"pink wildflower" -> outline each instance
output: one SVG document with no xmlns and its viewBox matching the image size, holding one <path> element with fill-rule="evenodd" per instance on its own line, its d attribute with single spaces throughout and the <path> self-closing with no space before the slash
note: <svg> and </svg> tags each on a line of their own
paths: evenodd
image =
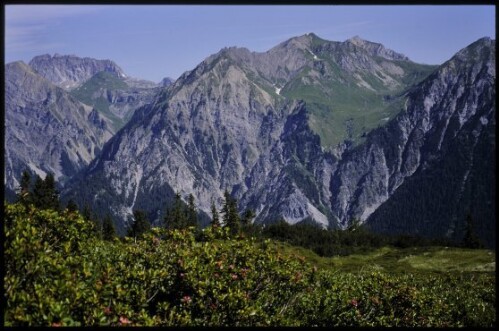
<svg viewBox="0 0 499 331">
<path fill-rule="evenodd" d="M 119 321 L 120 325 L 124 325 L 132 323 L 124 316 L 120 316 Z"/>
</svg>

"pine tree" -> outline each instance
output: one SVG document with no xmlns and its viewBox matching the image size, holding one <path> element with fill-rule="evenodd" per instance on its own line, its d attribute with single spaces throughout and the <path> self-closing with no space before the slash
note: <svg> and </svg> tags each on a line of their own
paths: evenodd
<svg viewBox="0 0 499 331">
<path fill-rule="evenodd" d="M 67 203 L 66 208 L 69 211 L 67 212 L 73 213 L 77 211 L 78 209 L 78 207 L 74 201 L 75 200 L 70 199 Z"/>
<path fill-rule="evenodd" d="M 130 228 L 129 227 L 128 235 L 135 238 L 150 230 L 151 226 L 147 219 L 145 212 L 140 210 L 134 210 L 133 213 L 134 219 Z"/>
<path fill-rule="evenodd" d="M 252 221 L 255 216 L 254 210 L 248 209 L 244 212 L 242 219 L 241 220 L 241 224 L 245 227 L 250 226 Z"/>
<path fill-rule="evenodd" d="M 220 227 L 220 223 L 219 216 L 217 209 L 213 200 L 212 199 L 211 205 L 212 221 L 211 223 L 212 227 Z"/>
<path fill-rule="evenodd" d="M 232 234 L 237 234 L 240 230 L 240 219 L 239 215 L 237 211 L 237 200 L 231 197 L 227 190 L 225 190 L 224 195 L 225 200 L 224 205 L 222 210 L 223 216 L 224 226 L 229 227 Z"/>
<path fill-rule="evenodd" d="M 26 170 L 24 170 L 22 174 L 20 184 L 19 191 L 17 197 L 17 201 L 22 203 L 26 205 L 30 203 L 31 198 L 30 189 L 31 177 L 30 173 Z"/>
<path fill-rule="evenodd" d="M 227 190 L 225 190 L 224 195 L 224 200 L 221 212 L 222 214 L 222 221 L 224 226 L 226 226 L 230 223 L 229 219 L 230 215 L 230 200 L 231 198 Z"/>
<path fill-rule="evenodd" d="M 196 227 L 198 225 L 197 210 L 194 200 L 193 194 L 189 194 L 188 199 L 187 213 L 186 217 L 188 226 L 192 226 Z"/>
<path fill-rule="evenodd" d="M 185 213 L 183 203 L 180 195 L 178 192 L 175 194 L 175 198 L 173 206 L 170 210 L 167 210 L 167 214 L 165 218 L 166 227 L 170 229 L 181 229 L 187 227 L 187 219 Z"/>
<path fill-rule="evenodd" d="M 35 206 L 35 207 L 40 208 L 42 207 L 44 196 L 45 195 L 44 190 L 45 190 L 44 185 L 44 181 L 37 175 L 36 174 L 32 195 L 32 201 Z"/>
<path fill-rule="evenodd" d="M 53 175 L 50 172 L 43 181 L 37 174 L 35 181 L 32 197 L 32 201 L 34 205 L 38 208 L 43 209 L 49 209 L 58 210 L 60 209 L 59 196 Z"/>
<path fill-rule="evenodd" d="M 111 214 L 107 214 L 103 221 L 102 232 L 102 238 L 105 240 L 113 240 L 113 239 L 116 235 L 116 233 L 112 219 L 110 215 Z"/>
<path fill-rule="evenodd" d="M 93 224 L 93 230 L 95 234 L 98 238 L 102 238 L 102 223 L 95 217 L 94 216 L 88 204 L 85 204 L 85 205 L 81 213 L 84 219 Z"/>
<path fill-rule="evenodd" d="M 57 189 L 56 190 L 56 185 L 54 177 L 52 173 L 48 173 L 44 181 L 47 209 L 60 210 L 59 193 Z"/>
</svg>

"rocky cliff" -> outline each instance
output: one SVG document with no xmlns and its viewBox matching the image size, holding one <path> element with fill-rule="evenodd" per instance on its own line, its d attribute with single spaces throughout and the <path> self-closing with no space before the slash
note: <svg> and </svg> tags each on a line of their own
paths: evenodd
<svg viewBox="0 0 499 331">
<path fill-rule="evenodd" d="M 46 54 L 34 57 L 29 63 L 29 66 L 40 75 L 58 86 L 66 90 L 70 90 L 79 86 L 96 74 L 103 71 L 112 73 L 119 77 L 127 77 L 120 67 L 110 60 L 99 60 L 87 57 L 83 58 L 73 55 L 61 55 L 57 54 L 53 55 Z"/>
<path fill-rule="evenodd" d="M 99 152 L 104 144 L 114 133 L 110 126 L 110 120 L 99 114 L 90 107 L 81 103 L 72 97 L 65 91 L 39 75 L 23 62 L 15 62 L 5 65 L 5 179 L 6 189 L 13 191 L 17 188 L 21 173 L 26 169 L 43 177 L 47 172 L 52 172 L 58 181 L 63 182 L 87 165 Z"/>
<path fill-rule="evenodd" d="M 85 168 L 70 180 L 63 193 L 64 198 L 92 206 L 101 217 L 110 211 L 122 234 L 134 209 L 144 209 L 155 223 L 160 221 L 175 192 L 193 194 L 200 211 L 208 216 L 212 200 L 220 207 L 225 189 L 238 199 L 240 211 L 250 208 L 256 212 L 255 222 L 264 223 L 283 218 L 291 224 L 310 219 L 325 227 L 347 228 L 355 218 L 377 231 L 418 233 L 428 236 L 462 237 L 466 214 L 471 214 L 482 239 L 490 244 L 496 238 L 490 234 L 495 216 L 495 41 L 484 38 L 465 48 L 439 67 L 416 64 L 405 56 L 378 44 L 355 37 L 343 42 L 326 41 L 311 33 L 285 41 L 264 53 L 255 53 L 243 48 L 230 47 L 210 56 L 195 68 L 167 86 L 153 87 L 138 83 L 132 87 L 130 80 L 110 71 L 98 72 L 70 93 L 95 107 L 105 105 L 99 112 L 110 116 L 114 129 L 124 127 L 105 144 L 101 153 Z M 133 99 L 132 88 L 139 89 L 148 97 Z M 86 119 L 97 119 L 98 112 Z M 123 120 L 117 127 L 116 118 Z"/>
</svg>

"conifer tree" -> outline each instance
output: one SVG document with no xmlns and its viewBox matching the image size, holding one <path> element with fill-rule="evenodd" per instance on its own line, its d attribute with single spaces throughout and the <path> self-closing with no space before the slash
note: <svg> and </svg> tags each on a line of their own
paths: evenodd
<svg viewBox="0 0 499 331">
<path fill-rule="evenodd" d="M 107 214 L 103 221 L 102 230 L 102 238 L 105 240 L 112 240 L 116 235 L 116 233 L 112 219 L 110 215 L 111 214 Z"/>
<path fill-rule="evenodd" d="M 52 173 L 48 173 L 44 180 L 45 191 L 46 197 L 46 201 L 47 207 L 45 208 L 56 210 L 60 210 L 59 193 L 57 189 L 56 188 L 56 183 L 54 177 Z"/>
<path fill-rule="evenodd" d="M 212 221 L 211 223 L 212 227 L 220 227 L 220 223 L 219 216 L 217 209 L 213 200 L 212 199 L 211 205 Z"/>
<path fill-rule="evenodd" d="M 241 220 L 241 224 L 245 227 L 250 226 L 252 221 L 255 216 L 254 210 L 248 209 L 244 212 L 242 219 Z"/>
<path fill-rule="evenodd" d="M 32 201 L 36 208 L 41 208 L 42 206 L 45 193 L 44 190 L 45 189 L 43 180 L 40 176 L 36 175 L 32 194 Z"/>
<path fill-rule="evenodd" d="M 176 192 L 174 202 L 172 208 L 168 211 L 167 209 L 167 214 L 165 218 L 166 227 L 170 229 L 179 229 L 187 227 L 187 221 L 183 205 L 180 194 Z"/>
<path fill-rule="evenodd" d="M 230 200 L 231 198 L 227 190 L 225 190 L 224 195 L 224 200 L 221 212 L 222 214 L 222 221 L 224 226 L 227 226 L 229 222 L 230 223 L 229 219 L 230 211 Z"/>
<path fill-rule="evenodd" d="M 128 235 L 135 238 L 150 230 L 150 224 L 147 220 L 147 218 L 145 212 L 141 210 L 134 210 L 133 213 L 134 218 L 130 228 L 129 227 Z"/>
<path fill-rule="evenodd" d="M 77 211 L 78 209 L 78 207 L 74 201 L 75 200 L 70 199 L 67 203 L 66 208 L 69 211 L 67 212 L 73 213 Z"/>
<path fill-rule="evenodd" d="M 57 190 L 53 174 L 49 173 L 43 181 L 37 174 L 35 181 L 32 197 L 32 201 L 34 205 L 38 208 L 43 209 L 47 209 L 60 210 L 59 195 Z"/>
<path fill-rule="evenodd" d="M 27 170 L 24 170 L 22 174 L 20 184 L 19 191 L 17 197 L 17 201 L 22 203 L 26 205 L 30 203 L 30 195 L 31 197 L 30 190 L 31 176 Z"/>
<path fill-rule="evenodd" d="M 194 203 L 194 198 L 192 194 L 189 194 L 188 199 L 187 213 L 186 217 L 188 226 L 194 226 L 196 227 L 198 223 L 197 212 L 195 202 Z"/>
<path fill-rule="evenodd" d="M 96 236 L 100 238 L 102 237 L 102 224 L 99 219 L 96 218 L 93 214 L 88 204 L 85 204 L 85 205 L 81 213 L 81 214 L 85 220 L 92 223 L 93 225 L 93 230 Z"/>
<path fill-rule="evenodd" d="M 223 215 L 224 226 L 229 227 L 232 234 L 237 234 L 240 230 L 240 220 L 239 215 L 237 211 L 237 200 L 231 197 L 227 190 L 225 190 L 224 195 L 225 200 L 222 211 Z"/>
<path fill-rule="evenodd" d="M 87 203 L 84 207 L 81 214 L 85 220 L 90 221 L 92 220 L 92 213 L 90 208 Z"/>
</svg>

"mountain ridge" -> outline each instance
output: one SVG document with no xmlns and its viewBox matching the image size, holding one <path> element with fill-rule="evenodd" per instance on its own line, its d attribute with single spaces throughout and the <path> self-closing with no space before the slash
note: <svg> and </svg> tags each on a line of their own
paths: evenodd
<svg viewBox="0 0 499 331">
<path fill-rule="evenodd" d="M 66 184 L 62 198 L 76 200 L 81 205 L 95 206 L 100 217 L 109 212 L 115 217 L 119 230 L 123 233 L 134 209 L 143 209 L 154 222 L 161 223 L 165 208 L 178 191 L 183 197 L 192 193 L 206 222 L 212 201 L 220 208 L 225 189 L 239 201 L 241 212 L 247 209 L 255 210 L 255 223 L 265 223 L 282 218 L 292 224 L 304 221 L 313 221 L 326 228 L 347 228 L 355 218 L 378 231 L 416 231 L 409 221 L 400 220 L 400 210 L 429 206 L 419 219 L 416 210 L 408 218 L 428 230 L 425 235 L 439 235 L 457 239 L 462 235 L 465 209 L 475 204 L 475 217 L 481 225 L 478 233 L 489 243 L 496 240 L 485 233 L 492 227 L 488 219 L 495 215 L 495 206 L 481 204 L 496 190 L 480 173 L 492 174 L 495 164 L 483 165 L 495 146 L 491 137 L 495 127 L 495 40 L 482 38 L 462 49 L 442 65 L 433 66 L 414 63 L 407 56 L 356 36 L 343 42 L 328 41 L 311 33 L 289 39 L 264 52 L 253 52 L 243 47 L 225 47 L 173 81 L 165 80 L 165 87 L 136 81 L 131 89 L 148 91 L 147 97 L 136 105 L 121 128 L 103 147 L 101 153 Z M 70 92 L 74 94 L 86 89 L 90 96 L 79 95 L 90 103 L 100 98 L 106 102 L 108 112 L 123 98 L 125 107 L 131 100 L 124 87 L 131 78 L 120 77 L 116 72 L 97 73 Z M 423 197 L 436 195 L 415 193 L 412 207 L 409 196 L 411 191 L 422 192 L 430 186 L 425 176 L 432 178 L 438 194 L 451 196 L 451 191 L 462 192 L 452 198 L 463 208 L 443 203 L 441 209 Z M 92 89 L 93 79 L 111 78 L 110 84 Z M 439 168 L 446 169 L 456 164 L 449 176 L 439 175 Z M 441 218 L 433 223 L 426 218 L 433 213 Z M 448 185 L 438 179 L 447 177 Z M 449 216 L 441 216 L 444 209 Z"/>
<path fill-rule="evenodd" d="M 154 102 L 138 111 L 123 131 L 110 142 L 106 153 L 92 164 L 92 172 L 84 181 L 96 182 L 112 178 L 110 186 L 106 188 L 106 204 L 112 204 L 113 194 L 128 202 L 128 212 L 137 207 L 148 209 L 150 217 L 159 220 L 167 199 L 148 207 L 147 192 L 158 198 L 163 191 L 193 194 L 204 212 L 208 213 L 212 197 L 219 204 L 225 188 L 240 201 L 242 209 L 251 208 L 256 211 L 255 223 L 264 222 L 282 217 L 290 223 L 299 222 L 309 217 L 326 227 L 348 227 L 353 218 L 360 218 L 363 223 L 408 178 L 413 175 L 421 146 L 411 137 L 403 161 L 389 161 L 403 166 L 403 175 L 388 177 L 379 165 L 387 164 L 388 156 L 383 162 L 383 153 L 375 157 L 359 156 L 360 163 L 377 165 L 368 177 L 360 173 L 361 169 L 346 161 L 359 150 L 368 150 L 375 139 L 374 131 L 366 134 L 364 141 L 343 151 L 339 156 L 325 152 L 320 137 L 310 128 L 310 103 L 286 98 L 285 87 L 279 91 L 275 85 L 279 77 L 293 75 L 305 63 L 314 63 L 318 60 L 305 49 L 314 40 L 312 35 L 283 42 L 280 47 L 271 49 L 278 54 L 284 47 L 291 47 L 296 56 L 296 62 L 286 60 L 288 71 L 281 69 L 276 65 L 265 74 L 265 64 L 260 56 L 274 56 L 272 52 L 256 53 L 240 48 L 225 48 L 203 61 L 191 71 L 185 73 L 173 84 L 158 94 Z M 398 121 L 401 126 L 418 124 L 424 130 L 428 118 L 407 118 L 401 115 L 407 111 L 407 97 L 424 110 L 430 105 L 414 92 L 418 86 L 439 78 L 446 67 L 441 66 L 426 78 L 402 91 L 400 96 L 401 112 L 380 127 L 388 127 Z M 321 52 L 333 51 L 337 44 L 315 44 Z M 101 196 L 98 192 L 87 191 L 84 195 L 90 202 Z M 153 178 L 169 184 L 161 188 L 154 185 Z M 127 213 L 123 208 L 113 212 L 122 219 Z M 390 189 L 382 183 L 386 180 L 393 182 Z M 344 62 L 344 70 L 349 69 L 353 63 Z M 375 147 L 389 150 L 394 148 L 388 145 Z M 482 61 L 477 67 L 488 65 L 490 61 Z M 138 156 L 132 161 L 126 156 L 132 154 Z M 360 64 L 355 70 L 370 64 Z M 356 171 L 360 177 L 354 181 Z M 161 155 L 167 156 L 166 160 L 161 159 Z"/>
</svg>

